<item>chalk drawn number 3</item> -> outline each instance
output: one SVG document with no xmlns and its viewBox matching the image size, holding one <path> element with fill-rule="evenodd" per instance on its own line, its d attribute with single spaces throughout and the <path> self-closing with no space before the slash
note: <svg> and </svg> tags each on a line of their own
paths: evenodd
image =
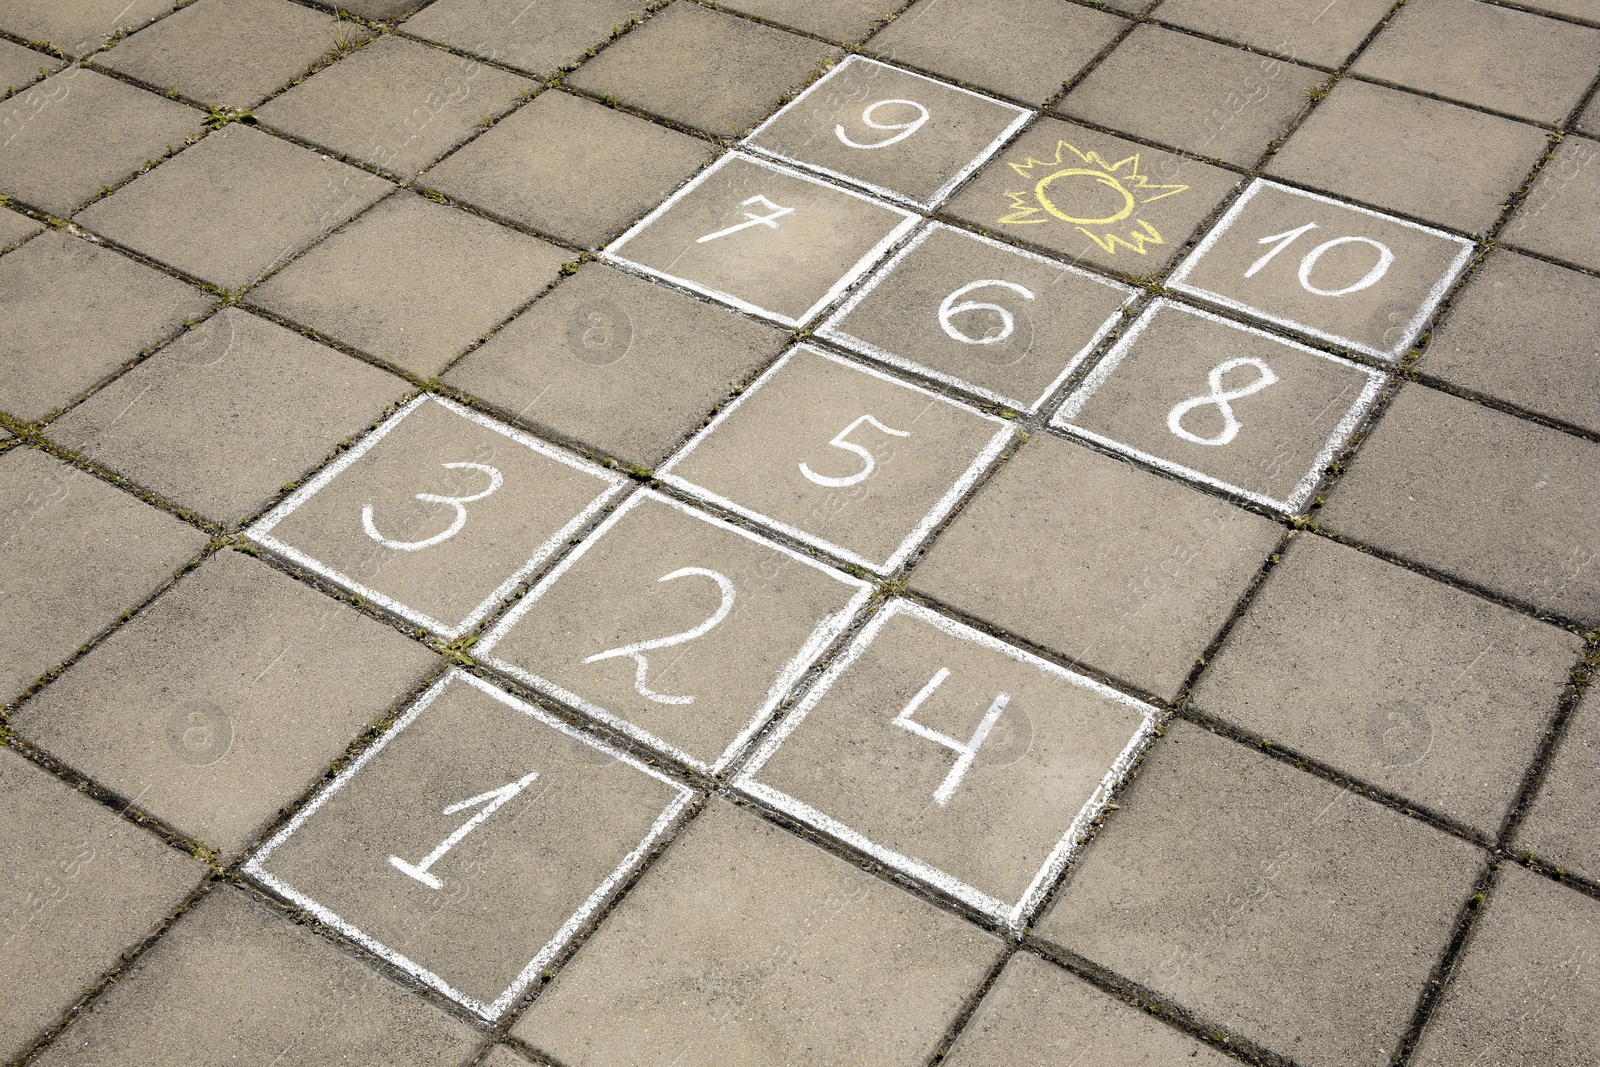
<svg viewBox="0 0 1600 1067">
<path fill-rule="evenodd" d="M 467 496 L 453 497 L 430 493 L 417 493 L 415 499 L 427 503 L 448 504 L 455 510 L 455 516 L 449 527 L 437 535 L 417 541 L 407 542 L 394 541 L 382 535 L 375 526 L 373 507 L 369 504 L 362 508 L 362 523 L 365 534 L 382 546 L 400 551 L 417 551 L 439 544 L 460 532 L 467 520 L 467 511 L 464 505 L 484 498 L 498 491 L 503 483 L 503 475 L 497 468 L 473 462 L 442 463 L 446 469 L 472 469 L 488 475 L 490 480 L 489 486 L 481 492 Z"/>
</svg>

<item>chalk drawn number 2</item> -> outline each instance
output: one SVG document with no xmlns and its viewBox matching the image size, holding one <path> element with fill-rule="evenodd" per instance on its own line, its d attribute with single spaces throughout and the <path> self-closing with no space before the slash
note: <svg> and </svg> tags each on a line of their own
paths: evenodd
<svg viewBox="0 0 1600 1067">
<path fill-rule="evenodd" d="M 652 702 L 673 705 L 685 705 L 694 702 L 695 696 L 661 694 L 648 687 L 645 680 L 649 667 L 648 660 L 644 653 L 676 646 L 699 638 L 717 626 L 726 618 L 734 603 L 736 594 L 734 585 L 727 577 L 715 571 L 701 567 L 685 567 L 665 575 L 657 581 L 666 582 L 690 576 L 709 578 L 717 584 L 721 595 L 719 606 L 711 616 L 692 628 L 670 636 L 637 642 L 604 651 L 588 657 L 583 662 L 587 664 L 615 658 L 631 658 L 636 665 L 634 685 L 637 692 Z"/>
</svg>

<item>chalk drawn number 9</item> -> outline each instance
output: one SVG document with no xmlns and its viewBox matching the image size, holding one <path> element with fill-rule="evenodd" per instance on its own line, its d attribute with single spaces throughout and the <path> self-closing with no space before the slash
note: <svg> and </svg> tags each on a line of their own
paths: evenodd
<svg viewBox="0 0 1600 1067">
<path fill-rule="evenodd" d="M 928 109 L 918 102 L 904 99 L 883 99 L 869 105 L 861 112 L 861 122 L 869 128 L 882 131 L 900 131 L 885 139 L 872 143 L 862 143 L 852 140 L 842 124 L 836 125 L 835 132 L 839 140 L 848 147 L 866 150 L 880 149 L 898 143 L 915 134 L 931 118 Z M 874 114 L 879 109 L 891 105 L 900 105 L 916 109 L 919 116 L 908 123 L 881 122 L 874 118 Z"/>
</svg>

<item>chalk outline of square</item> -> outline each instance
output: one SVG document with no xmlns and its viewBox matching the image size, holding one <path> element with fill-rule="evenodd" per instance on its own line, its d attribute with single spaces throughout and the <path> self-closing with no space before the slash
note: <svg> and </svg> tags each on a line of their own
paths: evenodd
<svg viewBox="0 0 1600 1067">
<path fill-rule="evenodd" d="M 1017 105 L 909 70 L 856 54 L 851 54 L 787 105 L 756 127 L 739 145 L 747 152 L 847 183 L 885 199 L 930 211 L 997 153 L 1003 145 L 1034 117 L 1034 113 Z M 924 201 L 830 168 L 796 159 L 757 145 L 753 142 L 769 127 L 846 69 L 858 65 L 866 65 L 884 69 L 1017 112 L 1013 121 L 973 159 Z"/>
<path fill-rule="evenodd" d="M 521 582 L 625 488 L 628 479 L 598 467 L 590 466 L 527 434 L 497 422 L 445 398 L 425 392 L 409 402 L 365 438 L 244 531 L 244 535 L 269 550 L 443 637 L 455 639 L 479 622 Z M 271 530 L 373 448 L 412 412 L 429 401 L 484 428 L 514 441 L 544 456 L 595 478 L 609 486 L 592 503 L 536 549 L 533 555 L 456 625 L 446 624 L 358 581 L 335 568 L 270 535 Z"/>
<path fill-rule="evenodd" d="M 875 368 L 860 364 L 803 342 L 792 347 L 717 415 L 655 473 L 658 480 L 702 501 L 731 511 L 794 539 L 831 553 L 884 577 L 904 562 L 1013 439 L 1014 433 L 1011 422 L 980 411 L 924 387 L 897 379 Z M 671 473 L 673 468 L 692 453 L 718 427 L 801 351 L 820 357 L 853 371 L 867 374 L 950 406 L 1001 427 L 961 476 L 884 562 L 875 562 L 819 536 L 801 530 L 749 508 Z"/>
<path fill-rule="evenodd" d="M 600 259 L 613 265 L 654 278 L 722 302 L 747 313 L 793 328 L 798 328 L 835 300 L 864 274 L 891 248 L 921 221 L 921 217 L 899 206 L 835 184 L 793 168 L 783 166 L 764 158 L 735 150 L 727 153 L 710 165 L 598 254 Z M 792 318 L 756 305 L 734 295 L 636 262 L 618 254 L 619 249 L 735 159 L 874 205 L 903 216 L 901 221 L 846 272 L 827 292 L 798 318 Z"/>
<path fill-rule="evenodd" d="M 1169 288 L 1320 340 L 1371 356 L 1392 364 L 1397 362 L 1421 333 L 1422 328 L 1478 249 L 1474 242 L 1447 232 L 1399 218 L 1337 199 L 1298 189 L 1258 177 L 1240 196 L 1193 251 L 1175 269 L 1166 283 Z M 1417 312 L 1407 325 L 1401 341 L 1387 351 L 1281 316 L 1272 314 L 1247 303 L 1189 284 L 1184 280 L 1216 243 L 1223 237 L 1257 193 L 1268 187 L 1302 198 L 1338 207 L 1405 228 L 1422 232 L 1462 246 L 1457 256 L 1420 303 Z"/>
<path fill-rule="evenodd" d="M 1072 393 L 1050 421 L 1051 428 L 1093 442 L 1166 471 L 1239 496 L 1288 515 L 1302 515 L 1322 477 L 1321 473 L 1370 409 L 1390 375 L 1386 373 L 1194 307 L 1165 298 L 1155 300 Z M 1121 362 L 1159 311 L 1167 309 L 1201 318 L 1238 331 L 1263 337 L 1280 345 L 1367 375 L 1369 380 L 1319 452 L 1315 456 L 1308 472 L 1300 479 L 1287 499 L 1281 500 L 1257 493 L 1070 423 Z"/>
<path fill-rule="evenodd" d="M 647 489 L 631 497 L 588 536 L 500 620 L 477 644 L 478 660 L 606 724 L 643 745 L 707 774 L 716 774 L 726 769 L 770 720 L 782 700 L 830 644 L 847 629 L 873 594 L 873 585 L 655 491 Z M 646 500 L 661 502 L 690 517 L 731 532 L 821 572 L 857 590 L 842 610 L 821 620 L 799 652 L 786 664 L 753 718 L 718 758 L 708 765 L 626 719 L 533 672 L 489 654 L 556 581 L 626 514 Z"/>
<path fill-rule="evenodd" d="M 1055 881 L 1086 842 L 1091 824 L 1127 778 L 1134 764 L 1153 738 L 1161 720 L 1160 710 L 1092 679 L 1049 662 L 912 601 L 895 597 L 873 617 L 757 750 L 731 783 L 733 788 L 835 838 L 893 868 L 915 878 L 1017 931 L 1028 923 Z M 840 820 L 755 779 L 759 772 L 830 690 L 835 682 L 868 648 L 890 620 L 907 614 L 949 634 L 1042 670 L 1067 682 L 1137 711 L 1143 720 L 1048 856 L 1020 900 L 1013 905 L 1000 901 L 934 866 L 878 844 Z"/>
<path fill-rule="evenodd" d="M 427 689 L 396 723 L 316 795 L 276 834 L 243 865 L 241 872 L 319 919 L 324 924 L 491 1023 L 498 1019 L 556 956 L 587 919 L 612 895 L 616 887 L 634 872 L 650 850 L 693 799 L 695 791 L 619 751 L 585 735 L 535 707 L 466 672 L 453 668 Z M 458 990 L 435 973 L 364 932 L 306 894 L 269 872 L 264 865 L 271 855 L 357 773 L 434 702 L 448 685 L 459 679 L 493 699 L 678 790 L 679 797 L 669 802 L 641 843 L 609 875 L 494 1001 L 488 1004 Z"/>
<path fill-rule="evenodd" d="M 1138 290 L 1073 266 L 979 235 L 934 221 L 877 269 L 869 279 L 816 330 L 816 335 L 872 359 L 968 392 L 1027 414 L 1033 414 L 1079 368 L 1087 357 L 1124 318 L 1128 305 L 1138 294 Z M 1030 405 L 892 353 L 845 331 L 839 324 L 862 302 L 907 258 L 939 230 L 951 232 L 1054 269 L 1073 274 L 1127 293 L 1123 303 L 1094 334 L 1089 342 L 1071 358 L 1062 371 Z"/>
</svg>

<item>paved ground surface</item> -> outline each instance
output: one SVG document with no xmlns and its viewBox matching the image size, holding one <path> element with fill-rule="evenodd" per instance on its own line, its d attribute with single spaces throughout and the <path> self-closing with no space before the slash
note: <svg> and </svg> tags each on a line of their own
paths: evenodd
<svg viewBox="0 0 1600 1067">
<path fill-rule="evenodd" d="M 1600 1064 L 1600 702 L 1584 693 L 1600 664 L 1600 8 L 1596 0 L 720 0 L 349 0 L 339 13 L 310 0 L 0 0 L 0 1061 L 35 1064 L 766 1065 L 1264 1064 L 1339 1067 Z"/>
</svg>

